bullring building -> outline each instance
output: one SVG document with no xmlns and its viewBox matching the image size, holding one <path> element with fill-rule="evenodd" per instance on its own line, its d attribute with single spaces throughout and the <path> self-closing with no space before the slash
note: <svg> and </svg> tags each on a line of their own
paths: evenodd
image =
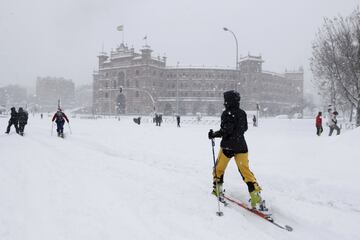
<svg viewBox="0 0 360 240">
<path fill-rule="evenodd" d="M 303 70 L 288 72 L 281 74 L 263 71 L 262 66 L 263 60 L 261 56 L 248 56 L 239 59 L 238 70 L 222 68 L 196 67 L 170 67 L 166 65 L 166 57 L 152 57 L 152 49 L 147 44 L 139 52 L 135 52 L 134 48 L 129 48 L 122 43 L 117 49 L 108 54 L 104 52 L 100 53 L 98 57 L 99 62 L 98 69 L 93 75 L 93 113 L 98 114 L 149 114 L 155 112 L 160 112 L 166 115 L 171 115 L 177 113 L 181 115 L 193 115 L 199 113 L 206 115 L 219 115 L 223 109 L 223 91 L 237 89 L 241 95 L 241 107 L 246 110 L 256 110 L 257 105 L 265 115 L 287 114 L 302 111 L 303 101 Z"/>
</svg>

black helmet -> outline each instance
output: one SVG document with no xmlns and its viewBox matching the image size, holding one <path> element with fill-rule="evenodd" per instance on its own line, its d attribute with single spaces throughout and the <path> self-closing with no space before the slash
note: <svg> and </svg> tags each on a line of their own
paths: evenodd
<svg viewBox="0 0 360 240">
<path fill-rule="evenodd" d="M 21 107 L 20 106 L 18 111 L 21 112 L 23 111 L 23 108 Z"/>
<path fill-rule="evenodd" d="M 14 106 L 13 108 L 12 106 L 11 111 L 15 111 L 16 110 Z"/>
<path fill-rule="evenodd" d="M 240 95 L 237 91 L 232 90 L 224 92 L 224 103 L 225 107 L 233 107 L 231 106 L 238 107 L 239 105 L 240 99 L 241 99 Z"/>
</svg>

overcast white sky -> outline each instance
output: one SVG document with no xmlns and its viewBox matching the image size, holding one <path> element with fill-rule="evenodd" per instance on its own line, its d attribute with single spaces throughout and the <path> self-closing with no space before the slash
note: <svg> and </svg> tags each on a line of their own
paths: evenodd
<svg viewBox="0 0 360 240">
<path fill-rule="evenodd" d="M 180 0 L 176 1 L 166 0 L 22 0 L 0 0 L 0 85 L 17 84 L 33 87 L 37 76 L 48 76 L 70 78 L 77 84 L 92 84 L 92 72 L 97 69 L 97 54 L 102 50 L 102 44 L 107 52 L 121 43 L 121 33 L 116 31 L 117 25 L 124 25 L 125 42 L 139 50 L 144 43 L 143 36 L 148 35 L 148 43 L 153 48 L 155 56 L 165 54 L 168 58 L 168 65 L 174 65 L 178 62 L 182 65 L 235 66 L 235 42 L 230 33 L 221 30 L 225 26 L 232 30 L 238 37 L 240 55 L 261 54 L 265 61 L 263 68 L 270 71 L 282 72 L 304 66 L 306 82 L 311 78 L 308 65 L 311 54 L 311 43 L 318 28 L 322 24 L 324 16 L 348 15 L 360 4 L 359 0 L 224 0 Z"/>
</svg>

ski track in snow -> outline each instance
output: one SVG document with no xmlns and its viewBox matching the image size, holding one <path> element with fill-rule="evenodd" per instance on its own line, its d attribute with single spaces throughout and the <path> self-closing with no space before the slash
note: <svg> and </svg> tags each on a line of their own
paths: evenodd
<svg viewBox="0 0 360 240">
<path fill-rule="evenodd" d="M 236 239 L 240 238 L 255 239 L 340 239 L 351 240 L 360 239 L 357 227 L 360 217 L 359 167 L 360 151 L 357 146 L 360 133 L 359 129 L 342 133 L 339 137 L 326 137 L 326 128 L 323 136 L 317 137 L 314 132 L 313 120 L 260 119 L 260 128 L 250 127 L 246 135 L 249 147 L 250 166 L 263 189 L 263 195 L 275 219 L 294 228 L 291 233 L 277 228 L 249 212 L 232 205 L 222 208 L 225 216 L 220 218 L 215 215 L 217 208 L 216 199 L 210 195 L 212 184 L 212 158 L 211 145 L 206 135 L 209 129 L 218 129 L 215 119 L 203 125 L 189 121 L 180 128 L 170 121 L 157 128 L 149 120 L 139 126 L 134 124 L 131 117 L 122 117 L 121 121 L 110 119 L 87 120 L 70 118 L 73 135 L 65 125 L 66 139 L 57 138 L 55 125 L 52 137 L 50 118 L 40 119 L 36 116 L 28 121 L 23 138 L 14 134 L 0 136 L 1 155 L 0 162 L 0 240 L 85 239 Z M 248 198 L 247 188 L 237 170 L 235 163 L 231 160 L 225 175 L 225 188 L 229 195 L 246 202 Z M 0 126 L 5 129 L 8 120 L 0 117 Z M 216 139 L 216 154 L 220 145 Z"/>
</svg>

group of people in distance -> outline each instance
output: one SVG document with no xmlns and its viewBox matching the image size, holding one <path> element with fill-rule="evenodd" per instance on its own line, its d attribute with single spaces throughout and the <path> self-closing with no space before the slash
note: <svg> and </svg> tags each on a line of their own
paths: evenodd
<svg viewBox="0 0 360 240">
<path fill-rule="evenodd" d="M 22 137 L 24 134 L 25 125 L 27 125 L 28 119 L 28 112 L 21 107 L 16 111 L 15 107 L 13 107 L 9 110 L 11 110 L 11 116 L 9 120 L 7 128 L 5 133 L 9 135 L 12 126 L 16 127 L 15 128 L 16 133 L 20 134 Z M 57 133 L 59 137 L 64 137 L 63 130 L 65 121 L 69 122 L 69 120 L 65 113 L 62 111 L 60 107 L 59 107 L 57 111 L 54 115 L 52 119 L 52 122 L 56 121 L 55 122 L 57 126 Z M 41 113 L 41 117 L 42 119 L 42 115 Z"/>
<path fill-rule="evenodd" d="M 331 136 L 334 130 L 336 130 L 338 136 L 340 133 L 340 129 L 337 123 L 338 123 L 337 119 L 338 113 L 337 111 L 332 111 L 329 107 L 328 112 L 327 121 L 326 125 L 327 124 L 329 128 L 329 136 Z M 316 128 L 316 133 L 319 137 L 321 135 L 323 131 L 322 122 L 322 112 L 319 112 L 317 116 L 316 117 L 316 124 L 315 122 Z"/>
</svg>

